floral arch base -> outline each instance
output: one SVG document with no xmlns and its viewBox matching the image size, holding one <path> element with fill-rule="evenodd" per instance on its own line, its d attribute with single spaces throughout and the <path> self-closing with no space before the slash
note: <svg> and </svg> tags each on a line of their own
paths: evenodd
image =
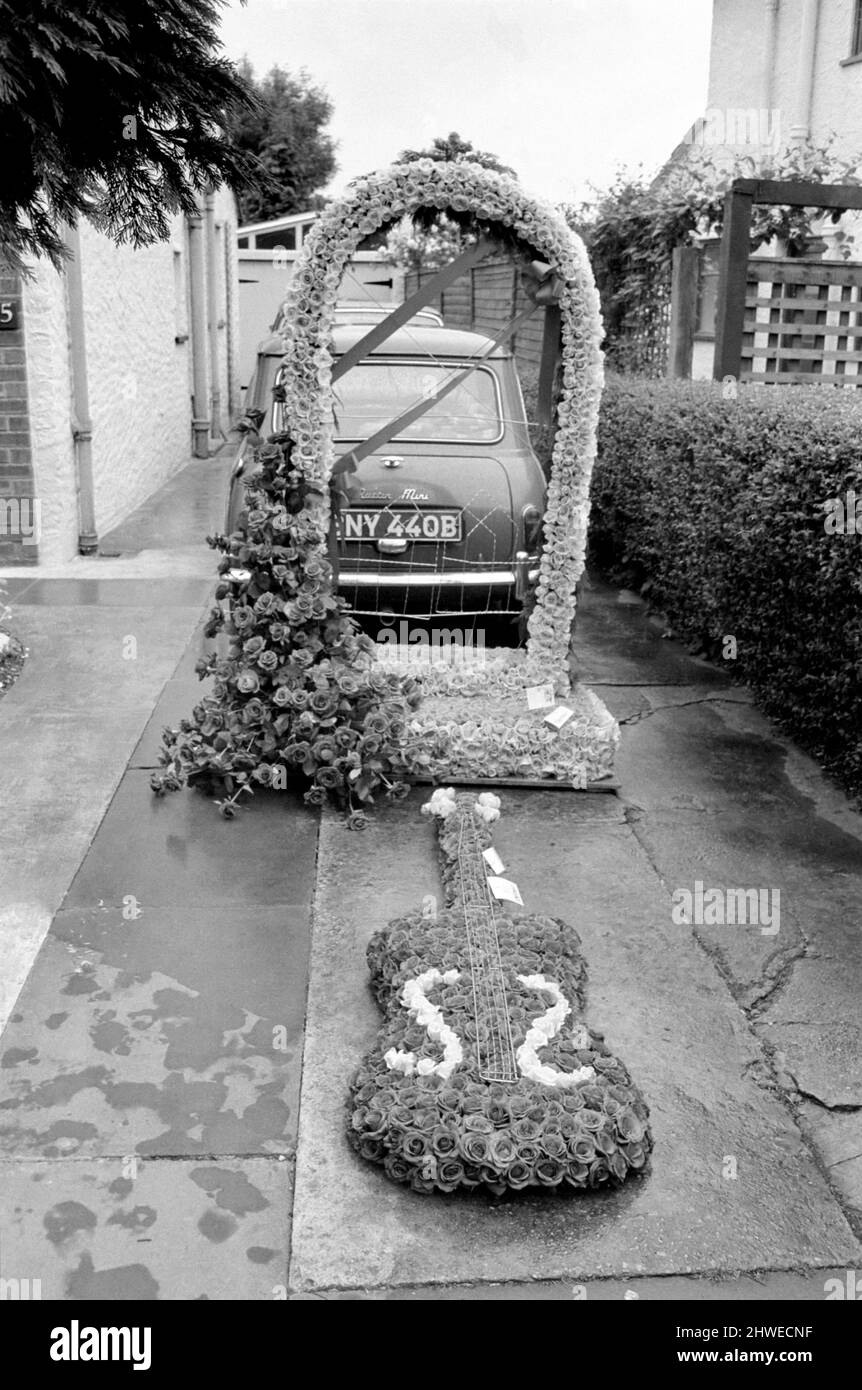
<svg viewBox="0 0 862 1390">
<path fill-rule="evenodd" d="M 285 374 L 285 413 L 294 447 L 293 458 L 319 498 L 313 509 L 317 543 L 324 548 L 330 524 L 329 482 L 334 462 L 330 339 L 335 304 L 345 267 L 361 240 L 395 218 L 422 208 L 472 212 L 479 223 L 506 227 L 554 269 L 561 286 L 562 388 L 544 522 L 544 543 L 534 609 L 529 617 L 527 650 L 493 649 L 461 654 L 457 663 L 423 661 L 412 651 L 388 649 L 378 662 L 385 670 L 407 670 L 421 682 L 424 700 L 408 722 L 403 752 L 409 774 L 440 780 L 552 778 L 581 788 L 610 774 L 620 731 L 614 719 L 594 693 L 571 680 L 569 655 L 577 586 L 584 567 L 590 483 L 603 378 L 599 300 L 584 245 L 555 210 L 528 197 L 516 182 L 476 164 L 424 160 L 389 168 L 357 181 L 322 215 L 305 242 L 290 289 Z M 528 709 L 527 688 L 553 684 L 555 700 L 569 712 L 559 729 L 547 722 L 548 708 Z"/>
</svg>

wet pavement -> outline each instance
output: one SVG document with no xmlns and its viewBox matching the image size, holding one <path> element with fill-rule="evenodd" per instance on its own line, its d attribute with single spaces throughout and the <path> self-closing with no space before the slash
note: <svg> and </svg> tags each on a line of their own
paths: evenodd
<svg viewBox="0 0 862 1390">
<path fill-rule="evenodd" d="M 371 932 L 440 890 L 433 829 L 416 814 L 423 795 L 382 813 L 358 845 L 333 816 L 324 817 L 319 858 L 301 1112 L 291 1283 L 307 1297 L 450 1297 L 452 1288 L 498 1287 L 491 1297 L 524 1297 L 534 1280 L 569 1297 L 572 1284 L 605 1279 L 624 1298 L 623 1278 L 645 1297 L 672 1296 L 676 1275 L 696 1275 L 693 1296 L 745 1297 L 759 1284 L 783 1291 L 762 1296 L 822 1298 L 831 1266 L 859 1268 L 862 1224 L 862 1150 L 857 1084 L 862 1073 L 860 914 L 862 891 L 862 819 L 806 758 L 768 724 L 725 671 L 690 657 L 638 603 L 596 583 L 584 595 L 577 633 L 581 674 L 623 723 L 615 798 L 558 792 L 505 792 L 495 842 L 529 909 L 570 920 L 582 936 L 591 979 L 588 1017 L 626 1061 L 652 1108 L 656 1147 L 651 1175 L 607 1196 L 534 1195 L 497 1203 L 475 1195 L 425 1199 L 393 1187 L 379 1170 L 359 1162 L 344 1140 L 343 1090 L 356 1061 L 373 1047 L 379 1017 L 365 982 L 364 947 Z M 706 888 L 760 890 L 781 896 L 778 926 L 674 922 L 674 892 Z M 791 1296 L 777 1271 L 808 1271 Z"/>
<path fill-rule="evenodd" d="M 651 1105 L 657 1144 L 652 1173 L 614 1194 L 526 1195 L 517 1201 L 414 1197 L 356 1158 L 344 1139 L 344 1104 L 350 1072 L 373 1043 L 379 1018 L 368 989 L 363 947 L 371 931 L 439 889 L 434 830 L 417 812 L 428 791 L 380 811 L 362 836 L 328 812 L 319 825 L 290 792 L 262 794 L 230 824 L 195 792 L 154 799 L 147 787 L 163 728 L 186 714 L 202 690 L 194 675 L 215 560 L 178 518 L 183 506 L 202 530 L 218 529 L 228 458 L 195 463 L 105 546 L 120 553 L 58 574 L 12 580 L 15 623 L 33 653 L 24 675 L 0 708 L 0 754 L 14 811 L 0 832 L 8 1020 L 0 1042 L 0 1175 L 5 1193 L 1 1277 L 41 1279 L 44 1299 L 234 1299 L 331 1298 L 822 1298 L 825 1279 L 860 1265 L 862 1219 L 862 1043 L 859 1025 L 862 817 L 753 708 L 725 671 L 692 658 L 636 603 L 599 584 L 586 588 L 577 630 L 581 674 L 623 723 L 618 795 L 507 792 L 496 842 L 530 909 L 560 915 L 581 932 L 590 971 L 589 1016 L 627 1063 Z M 711 887 L 756 887 L 780 891 L 780 929 L 674 923 L 671 894 L 699 880 Z"/>
<path fill-rule="evenodd" d="M 44 1300 L 284 1298 L 317 824 L 287 793 L 261 795 L 241 817 L 228 824 L 200 794 L 153 797 L 147 769 L 156 766 L 161 729 L 187 714 L 203 690 L 192 669 L 203 648 L 200 620 L 212 594 L 215 557 L 192 537 L 220 526 L 228 457 L 194 463 L 106 542 L 123 557 L 72 562 L 61 574 L 13 579 L 8 583 L 15 624 L 32 652 L 24 674 L 0 711 L 0 748 L 9 816 L 2 828 L 6 1023 L 0 1043 L 0 1179 L 4 1193 L 0 1277 L 39 1280 Z"/>
</svg>

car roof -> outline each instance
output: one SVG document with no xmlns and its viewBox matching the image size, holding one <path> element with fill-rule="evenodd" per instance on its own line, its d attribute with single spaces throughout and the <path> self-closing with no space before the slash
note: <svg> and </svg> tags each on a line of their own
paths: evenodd
<svg viewBox="0 0 862 1390">
<path fill-rule="evenodd" d="M 393 311 L 398 305 L 394 303 L 378 304 L 373 301 L 339 301 L 334 307 L 334 313 L 337 322 L 339 315 L 350 315 L 350 321 L 356 323 L 366 320 L 370 323 L 379 321 Z M 443 320 L 439 312 L 428 305 L 416 311 L 408 322 L 418 321 L 442 326 Z"/>
<path fill-rule="evenodd" d="M 492 342 L 486 335 L 429 324 L 417 324 L 413 321 L 396 331 L 374 349 L 371 356 L 390 356 L 450 358 L 465 358 L 479 356 Z M 343 354 L 367 333 L 369 325 L 335 324 L 332 335 L 336 354 Z M 280 335 L 274 335 L 260 344 L 260 354 L 284 357 L 285 345 Z M 505 346 L 498 346 L 488 355 L 494 359 L 505 358 L 511 355 Z"/>
</svg>

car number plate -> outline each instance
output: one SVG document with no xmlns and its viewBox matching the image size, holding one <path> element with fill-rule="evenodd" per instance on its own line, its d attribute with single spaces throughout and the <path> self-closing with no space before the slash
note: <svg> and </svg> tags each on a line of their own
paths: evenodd
<svg viewBox="0 0 862 1390">
<path fill-rule="evenodd" d="M 421 542 L 456 542 L 462 540 L 462 524 L 460 511 L 440 509 L 408 509 L 388 508 L 377 510 L 350 508 L 341 513 L 343 541 L 373 542 L 386 538 L 400 538 Z"/>
</svg>

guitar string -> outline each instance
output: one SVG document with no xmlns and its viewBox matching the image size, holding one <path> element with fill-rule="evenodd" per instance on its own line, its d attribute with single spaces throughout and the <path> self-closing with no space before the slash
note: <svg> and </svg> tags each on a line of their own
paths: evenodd
<svg viewBox="0 0 862 1390">
<path fill-rule="evenodd" d="M 486 876 L 480 867 L 481 852 L 471 809 L 460 817 L 458 854 L 465 922 L 467 932 L 477 1029 L 477 1046 L 480 1074 L 486 1080 L 513 1081 L 518 1077 L 496 921 L 495 905 Z M 465 846 L 465 831 L 470 840 L 470 846 Z M 485 1032 L 485 1039 L 479 1037 L 480 1028 Z"/>
</svg>

